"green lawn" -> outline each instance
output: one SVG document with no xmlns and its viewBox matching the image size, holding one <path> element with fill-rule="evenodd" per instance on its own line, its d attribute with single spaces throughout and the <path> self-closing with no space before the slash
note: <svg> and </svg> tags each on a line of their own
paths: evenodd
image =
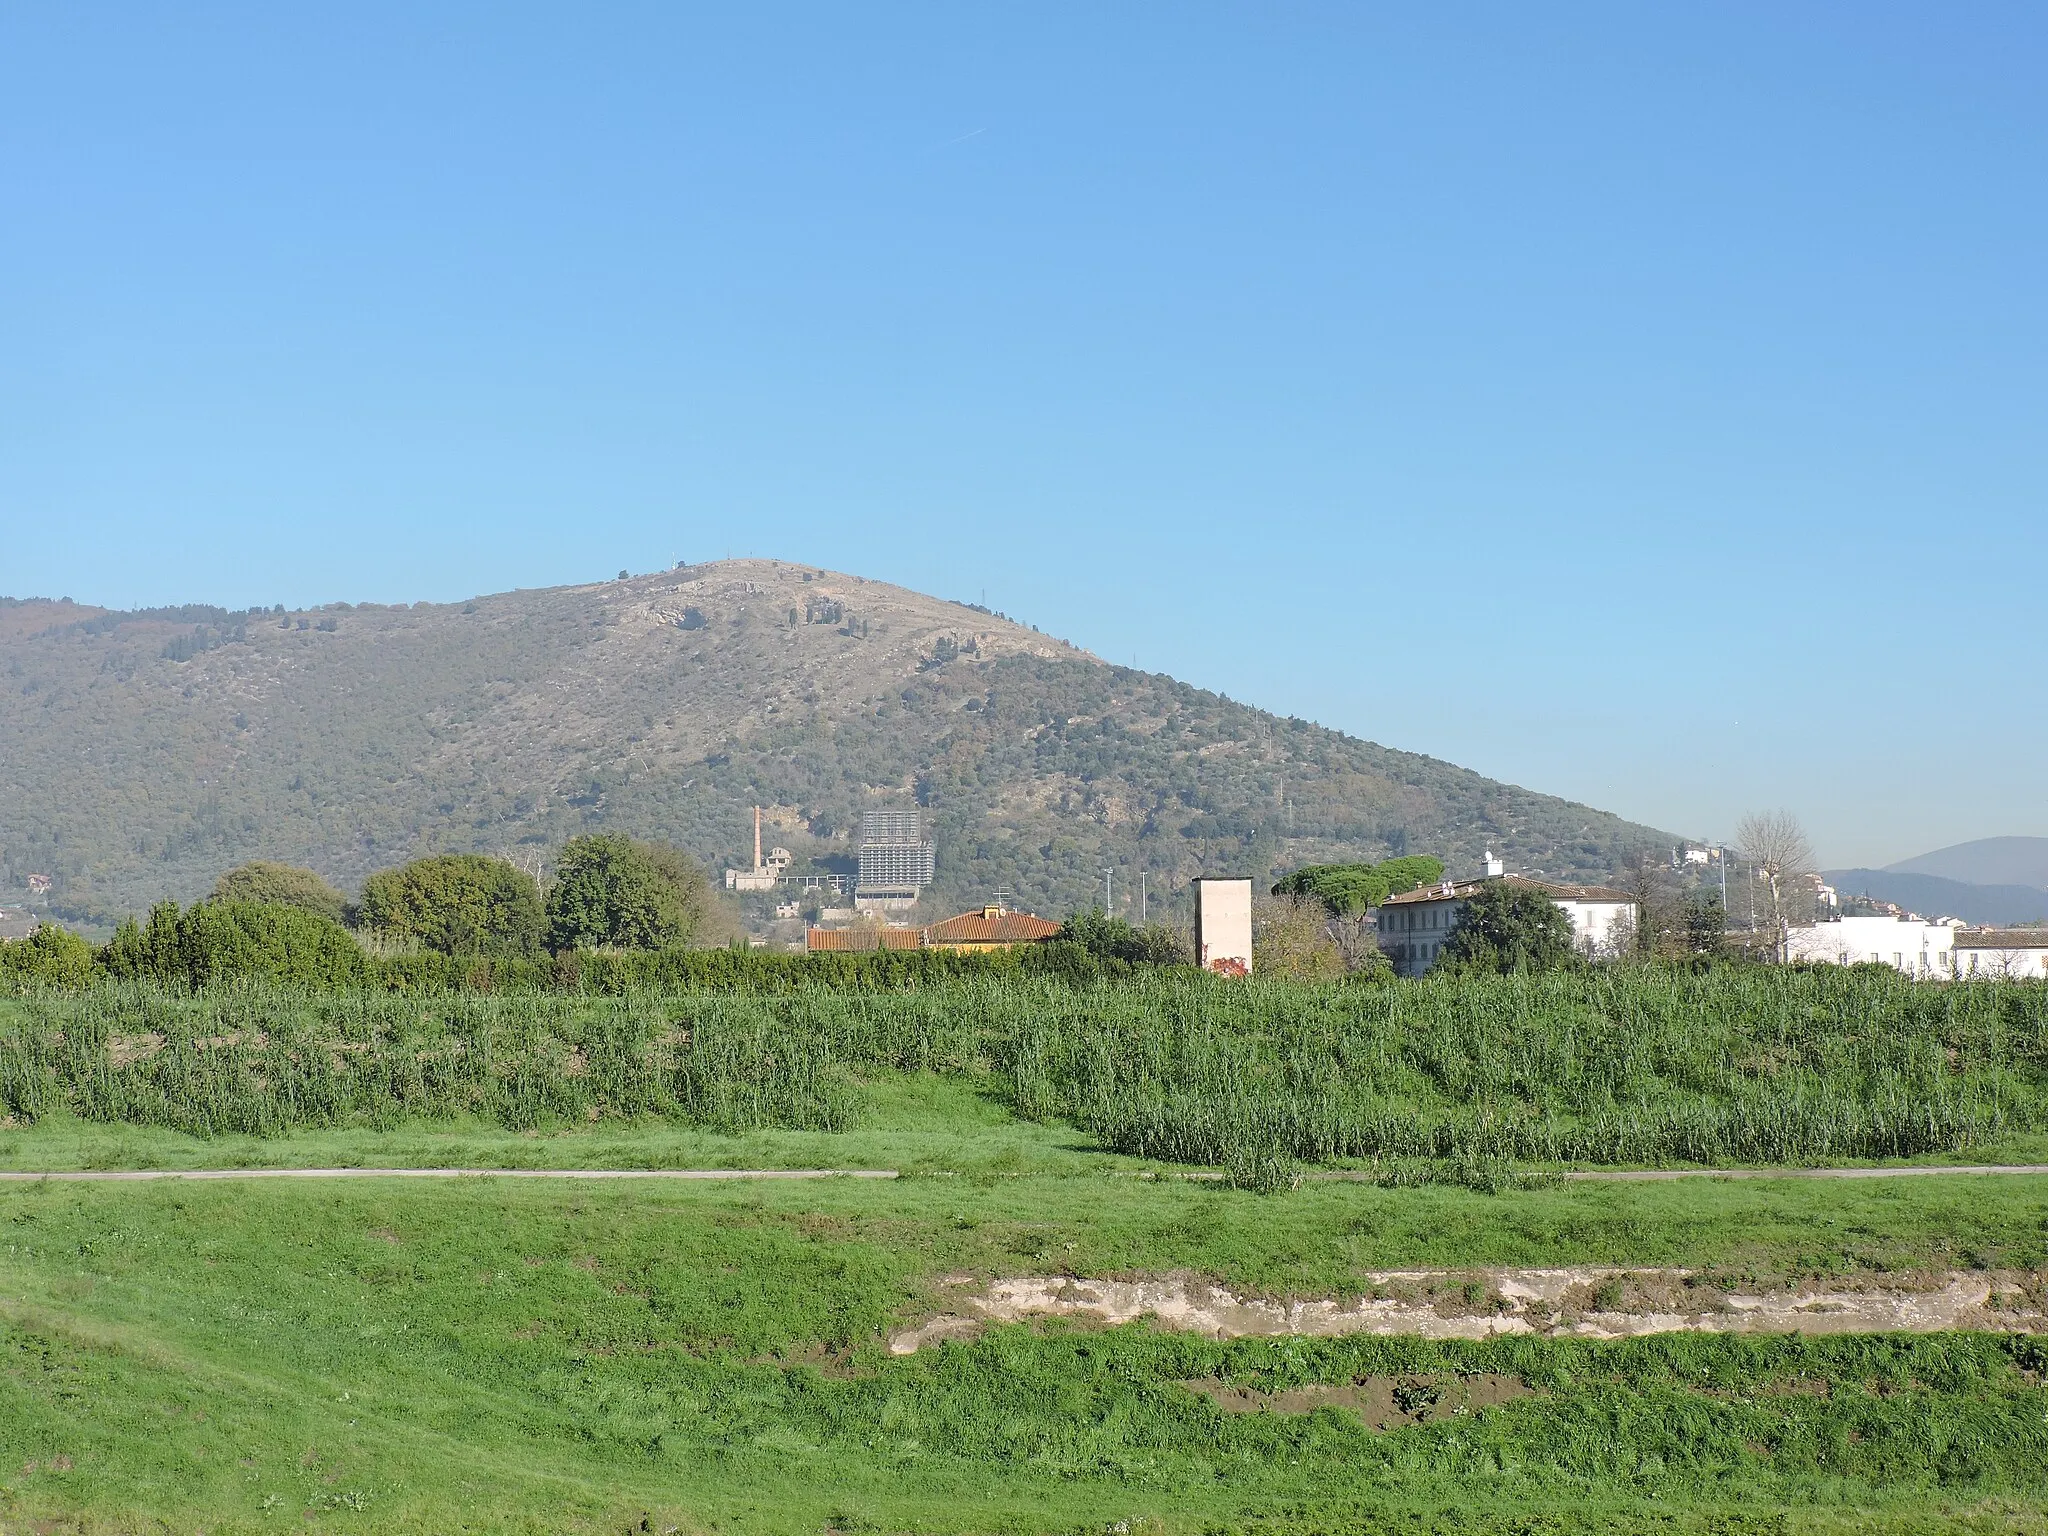
<svg viewBox="0 0 2048 1536">
<path fill-rule="evenodd" d="M 2048 1354 L 1983 1336 L 1448 1345 L 1406 1340 L 1216 1344 L 1147 1331 L 998 1330 L 980 1342 L 888 1358 L 883 1334 L 929 1305 L 942 1273 L 1197 1271 L 1265 1292 L 1341 1292 L 1369 1268 L 1582 1262 L 1703 1265 L 1756 1276 L 1971 1264 L 2039 1269 L 2048 1237 L 2048 1179 L 2019 1176 L 1846 1185 L 1768 1181 L 1479 1192 L 1324 1184 L 1274 1198 L 1183 1182 L 1047 1172 L 770 1185 L 447 1183 L 20 1185 L 0 1189 L 0 1529 L 83 1516 L 97 1529 L 617 1530 L 757 1530 L 1102 1531 L 1123 1520 L 1178 1530 L 1414 1530 L 1526 1518 L 1524 1529 L 1701 1529 L 2039 1529 L 2048 1494 Z M 1536 1390 L 1481 1414 L 1376 1433 L 1344 1411 L 1228 1416 L 1177 1384 L 1210 1375 L 1275 1386 L 1372 1376 L 1446 1380 L 1473 1370 L 1511 1373 Z"/>
<path fill-rule="evenodd" d="M 211 1139 L 60 1114 L 0 1130 L 0 1168 L 309 1166 L 901 1168 L 900 1180 L 658 1184 L 494 1180 L 0 1185 L 0 1530 L 221 1531 L 1224 1532 L 1284 1536 L 1330 1531 L 2048 1531 L 2048 1349 L 1990 1336 L 1767 1338 L 1686 1336 L 1628 1342 L 1208 1341 L 1149 1329 L 1018 1328 L 891 1358 L 885 1336 L 937 1306 L 942 1275 L 1201 1273 L 1241 1291 L 1304 1296 L 1358 1292 L 1371 1269 L 1586 1264 L 1685 1266 L 1754 1282 L 1970 1267 L 2048 1270 L 2048 1177 L 2007 1175 L 1856 1182 L 1765 1180 L 1573 1185 L 1499 1192 L 1322 1181 L 1269 1197 L 1178 1177 L 1188 1169 L 1102 1153 L 1081 1131 L 1012 1117 L 995 1084 L 972 1076 L 870 1072 L 857 1086 L 856 1129 L 725 1134 L 648 1119 L 513 1130 L 481 1118 Z M 1232 1415 L 1181 1384 L 1210 1378 L 1270 1389 L 1367 1381 L 1459 1401 L 1460 1379 L 1516 1382 L 1514 1401 L 1381 1431 L 1344 1409 Z M 2047 1160 L 2037 1139 L 2009 1138 L 1969 1160 Z"/>
<path fill-rule="evenodd" d="M 284 1136 L 221 1135 L 202 1139 L 156 1126 L 92 1123 L 58 1112 L 31 1127 L 0 1128 L 0 1169 L 261 1167 L 742 1168 L 878 1168 L 972 1172 L 1093 1171 L 1112 1165 L 1137 1170 L 1167 1166 L 1103 1154 L 1089 1137 L 1068 1127 L 1019 1120 L 976 1080 L 930 1074 L 883 1074 L 859 1085 L 860 1128 L 841 1134 L 775 1129 L 729 1134 L 656 1120 L 515 1130 L 478 1118 L 413 1121 L 391 1131 L 361 1127 L 296 1131 Z"/>
</svg>

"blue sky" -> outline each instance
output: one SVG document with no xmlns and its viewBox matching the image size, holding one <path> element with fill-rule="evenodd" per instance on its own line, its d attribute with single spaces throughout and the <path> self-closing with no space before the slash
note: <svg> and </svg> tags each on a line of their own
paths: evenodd
<svg viewBox="0 0 2048 1536">
<path fill-rule="evenodd" d="M 0 591 L 116 603 L 447 599 L 749 552 L 815 562 L 997 607 L 1110 657 L 1697 836 L 1726 835 L 1746 808 L 1794 809 L 1829 863 L 1884 862 L 1978 835 L 2048 832 L 2048 717 L 2041 686 L 2048 474 L 2048 12 L 2036 5 L 483 6 L 0 6 Z"/>
</svg>

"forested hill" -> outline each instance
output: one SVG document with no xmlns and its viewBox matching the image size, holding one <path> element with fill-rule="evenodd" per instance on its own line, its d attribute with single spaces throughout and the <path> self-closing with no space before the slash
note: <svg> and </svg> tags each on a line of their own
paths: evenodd
<svg viewBox="0 0 2048 1536">
<path fill-rule="evenodd" d="M 162 896 L 195 897 L 226 867 L 259 856 L 309 864 L 344 886 L 423 850 L 533 851 L 594 827 L 674 840 L 715 866 L 751 857 L 750 805 L 769 806 L 769 837 L 805 858 L 850 856 L 863 806 L 922 803 L 939 851 L 933 907 L 951 909 L 1008 886 L 1024 905 L 1055 914 L 1087 901 L 1111 866 L 1122 890 L 1145 870 L 1156 911 L 1200 871 L 1266 875 L 1303 862 L 1426 851 L 1465 869 L 1490 845 L 1517 867 L 1575 877 L 1605 876 L 1621 849 L 1670 839 L 1610 815 L 1238 704 L 1165 677 L 1119 668 L 1000 616 L 860 578 L 765 560 L 733 560 L 594 585 L 500 594 L 458 604 L 234 612 L 198 607 L 118 612 L 37 600 L 0 599 L 0 902 L 25 898 L 31 873 L 53 877 L 45 908 L 98 923 Z"/>
</svg>

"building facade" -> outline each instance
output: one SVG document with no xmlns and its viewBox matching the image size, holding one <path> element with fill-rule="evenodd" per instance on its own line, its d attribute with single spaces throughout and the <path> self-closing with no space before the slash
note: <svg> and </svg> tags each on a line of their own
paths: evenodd
<svg viewBox="0 0 2048 1536">
<path fill-rule="evenodd" d="M 2048 976 L 2048 929 L 1979 929 L 1956 931 L 1953 947 L 1954 973 L 1958 979 L 2041 979 Z"/>
<path fill-rule="evenodd" d="M 922 888 L 932 883 L 935 872 L 935 845 L 924 837 L 918 809 L 868 810 L 863 817 L 854 905 L 862 910 L 886 910 L 914 905 Z"/>
<path fill-rule="evenodd" d="M 1498 860 L 1488 854 L 1482 877 L 1460 881 L 1449 880 L 1387 897 L 1378 909 L 1379 944 L 1399 976 L 1419 976 L 1433 968 L 1465 905 L 1487 880 L 1502 880 L 1520 887 L 1540 890 L 1565 912 L 1571 923 L 1576 947 L 1593 956 L 1613 953 L 1633 932 L 1635 901 L 1627 893 L 1605 887 L 1559 884 L 1504 873 Z"/>
<path fill-rule="evenodd" d="M 1915 977 L 1947 977 L 1955 973 L 1953 955 L 1958 930 L 1955 925 L 1890 914 L 1845 916 L 1787 929 L 1785 957 L 1789 962 L 1816 964 L 1880 963 Z"/>
</svg>

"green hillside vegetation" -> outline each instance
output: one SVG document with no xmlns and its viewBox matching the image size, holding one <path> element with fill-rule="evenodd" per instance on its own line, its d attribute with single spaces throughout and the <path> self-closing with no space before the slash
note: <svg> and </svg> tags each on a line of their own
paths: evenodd
<svg viewBox="0 0 2048 1536">
<path fill-rule="evenodd" d="M 919 803 L 938 846 L 938 879 L 925 904 L 943 916 L 1008 887 L 1024 909 L 1056 914 L 1087 906 L 1107 864 L 1131 890 L 1145 873 L 1155 912 L 1184 915 L 1187 881 L 1204 872 L 1272 879 L 1300 865 L 1381 860 L 1413 852 L 1468 869 L 1489 845 L 1522 870 L 1599 879 L 1632 847 L 1669 847 L 1670 837 L 1601 812 L 1250 707 L 1161 676 L 1118 668 L 998 616 L 871 581 L 773 561 L 734 561 L 589 586 L 502 594 L 453 605 L 335 605 L 311 611 L 163 609 L 124 614 L 18 601 L 0 613 L 0 899 L 20 900 L 31 872 L 52 877 L 54 913 L 103 930 L 162 898 L 196 899 L 228 868 L 257 858 L 310 867 L 343 891 L 418 854 L 548 850 L 580 835 L 611 832 L 675 845 L 712 869 L 751 859 L 750 805 L 767 806 L 771 836 L 800 858 L 849 865 L 864 808 Z"/>
</svg>

